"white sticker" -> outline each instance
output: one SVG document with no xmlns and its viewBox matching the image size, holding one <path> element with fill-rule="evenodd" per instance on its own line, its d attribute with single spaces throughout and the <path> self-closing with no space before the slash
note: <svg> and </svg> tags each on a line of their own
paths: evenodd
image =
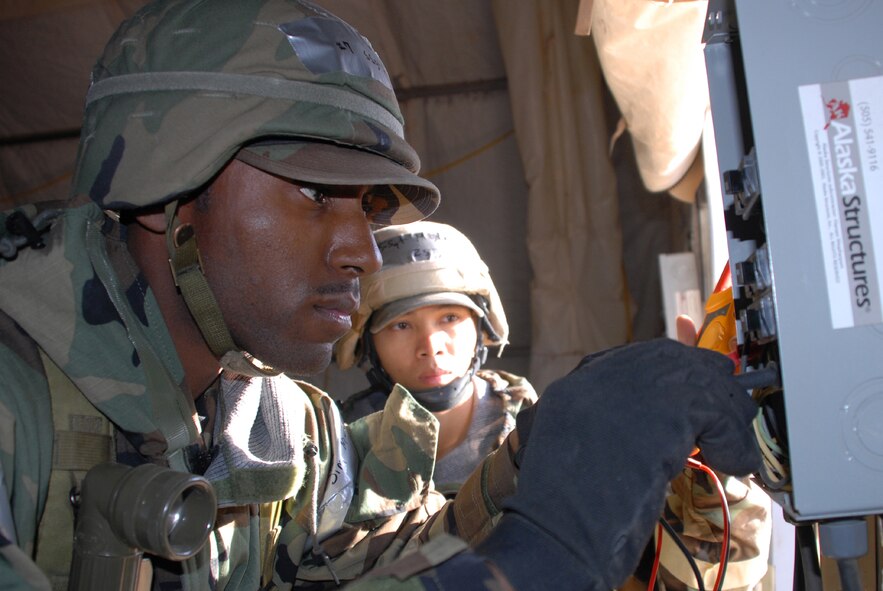
<svg viewBox="0 0 883 591">
<path fill-rule="evenodd" d="M 883 76 L 801 86 L 799 92 L 824 261 L 832 324 L 837 329 L 883 322 L 880 280 L 883 275 L 883 253 L 878 250 L 875 243 L 883 243 L 883 174 L 881 170 L 880 149 L 883 138 Z"/>
</svg>

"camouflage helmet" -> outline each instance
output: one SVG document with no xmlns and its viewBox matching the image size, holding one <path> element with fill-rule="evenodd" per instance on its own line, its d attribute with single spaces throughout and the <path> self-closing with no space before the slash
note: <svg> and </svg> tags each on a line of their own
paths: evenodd
<svg viewBox="0 0 883 591">
<path fill-rule="evenodd" d="M 165 203 L 200 187 L 213 178 L 243 146 L 253 146 L 242 159 L 260 168 L 298 180 L 334 184 L 382 185 L 381 191 L 388 191 L 385 211 L 373 221 L 398 224 L 423 218 L 435 209 L 439 198 L 436 186 L 417 176 L 419 157 L 403 137 L 403 120 L 387 72 L 368 41 L 344 21 L 303 0 L 160 0 L 150 3 L 119 27 L 92 71 L 73 185 L 74 196 L 87 196 L 105 209 L 124 210 Z M 286 171 L 285 160 L 296 162 L 304 142 L 322 142 L 327 148 L 344 147 L 335 158 L 324 160 L 333 170 L 313 170 L 308 166 Z M 279 171 L 259 163 L 274 159 L 281 163 Z"/>
<path fill-rule="evenodd" d="M 335 345 L 335 358 L 342 370 L 359 363 L 364 353 L 363 338 L 366 329 L 377 332 L 398 316 L 416 308 L 432 305 L 453 304 L 468 307 L 481 319 L 484 345 L 504 347 L 508 342 L 508 326 L 502 304 L 487 267 L 471 242 L 463 233 L 446 224 L 424 221 L 409 224 L 384 227 L 374 232 L 383 263 L 381 271 L 361 278 L 361 300 L 359 309 L 352 317 L 352 329 Z"/>
</svg>

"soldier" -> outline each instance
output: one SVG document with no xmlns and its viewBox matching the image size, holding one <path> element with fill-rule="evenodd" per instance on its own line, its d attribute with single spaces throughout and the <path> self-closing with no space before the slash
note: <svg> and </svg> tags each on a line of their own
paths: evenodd
<svg viewBox="0 0 883 591">
<path fill-rule="evenodd" d="M 362 279 L 360 310 L 353 315 L 353 328 L 335 344 L 335 360 L 342 370 L 358 364 L 366 373 L 370 386 L 339 403 L 344 419 L 349 423 L 381 409 L 419 421 L 412 429 L 439 433 L 433 482 L 438 491 L 450 496 L 489 452 L 498 447 L 513 427 L 516 413 L 537 400 L 529 381 L 506 372 L 479 369 L 492 346 L 501 350 L 508 342 L 508 323 L 489 271 L 469 239 L 450 225 L 424 221 L 382 228 L 373 232 L 384 264 L 379 272 Z M 751 481 L 720 474 L 727 496 L 731 520 L 727 588 L 743 590 L 754 588 L 766 571 L 770 533 L 770 499 Z M 723 517 L 717 491 L 705 473 L 686 468 L 673 480 L 664 515 L 679 532 L 700 571 L 713 578 L 720 559 Z M 695 587 L 695 575 L 680 552 L 669 550 L 675 544 L 666 536 L 659 572 L 669 590 Z M 652 542 L 633 582 L 638 589 L 646 586 L 656 547 Z M 692 325 L 684 328 L 683 343 L 696 346 L 696 330 Z M 414 400 L 438 419 L 438 428 L 415 408 Z M 425 378 L 438 379 L 432 369 L 444 370 L 441 384 L 427 383 Z M 350 426 L 357 433 L 367 428 L 361 424 Z M 365 422 L 381 421 L 377 414 Z"/>
<path fill-rule="evenodd" d="M 340 403 L 344 420 L 351 423 L 390 404 L 388 412 L 404 412 L 415 417 L 425 417 L 428 410 L 438 422 L 424 419 L 416 428 L 437 431 L 436 465 L 433 477 L 436 490 L 451 496 L 487 454 L 499 447 L 514 426 L 518 411 L 536 401 L 536 392 L 527 380 L 507 372 L 481 369 L 491 346 L 501 351 L 507 343 L 509 331 L 505 313 L 486 264 L 465 235 L 449 225 L 426 221 L 382 228 L 374 232 L 383 263 L 380 271 L 361 280 L 361 306 L 353 316 L 353 328 L 335 345 L 335 359 L 342 370 L 358 363 L 365 371 L 371 386 Z M 425 410 L 413 409 L 415 402 Z"/>
<path fill-rule="evenodd" d="M 32 217 L 33 228 L 8 242 L 23 247 L 0 267 L 0 540 L 0 588 L 11 589 L 65 588 L 72 551 L 74 507 L 82 478 L 94 465 L 161 466 L 205 476 L 214 486 L 218 510 L 207 545 L 179 563 L 148 555 L 153 589 L 246 590 L 332 585 L 385 564 L 354 584 L 358 588 L 599 588 L 615 586 L 633 569 L 661 508 L 665 487 L 697 442 L 710 462 L 730 474 L 745 474 L 759 466 L 759 454 L 749 427 L 756 408 L 730 376 L 731 362 L 722 356 L 665 341 L 643 343 L 594 356 L 549 388 L 508 439 L 473 475 L 474 487 L 445 506 L 431 486 L 432 456 L 428 441 L 408 435 L 393 421 L 366 435 L 367 448 L 358 449 L 327 394 L 283 375 L 320 372 L 330 360 L 333 342 L 345 334 L 358 307 L 359 279 L 381 267 L 370 225 L 409 222 L 428 215 L 439 201 L 436 187 L 416 175 L 419 159 L 403 138 L 401 116 L 384 67 L 366 40 L 341 20 L 302 0 L 158 0 L 121 25 L 93 70 L 69 207 Z M 518 489 L 497 494 L 492 475 L 520 469 Z M 396 560 L 410 542 L 423 545 Z M 621 421 L 636 428 L 620 434 Z"/>
</svg>

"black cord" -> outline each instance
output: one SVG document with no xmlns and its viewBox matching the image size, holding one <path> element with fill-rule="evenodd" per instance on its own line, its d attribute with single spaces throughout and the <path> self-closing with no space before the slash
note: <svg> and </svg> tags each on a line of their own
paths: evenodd
<svg viewBox="0 0 883 591">
<path fill-rule="evenodd" d="M 673 528 L 664 518 L 660 518 L 659 522 L 668 533 L 684 555 L 688 562 L 696 580 L 698 591 L 705 591 L 703 579 L 698 567 L 693 556 L 684 544 L 679 535 Z"/>
<path fill-rule="evenodd" d="M 795 525 L 795 549 L 794 580 L 793 589 L 803 591 L 822 591 L 822 585 L 818 554 L 817 552 L 815 531 L 812 525 Z"/>
<path fill-rule="evenodd" d="M 774 362 L 770 362 L 767 366 L 763 368 L 734 375 L 734 379 L 743 387 L 747 390 L 769 387 L 777 387 L 781 385 L 781 381 L 779 375 L 777 366 Z"/>
</svg>

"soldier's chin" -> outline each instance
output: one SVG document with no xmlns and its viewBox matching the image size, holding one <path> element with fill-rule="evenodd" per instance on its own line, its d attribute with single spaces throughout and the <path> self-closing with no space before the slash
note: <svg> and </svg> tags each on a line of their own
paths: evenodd
<svg viewBox="0 0 883 591">
<path fill-rule="evenodd" d="M 285 359 L 279 359 L 276 364 L 270 364 L 278 368 L 282 368 L 287 375 L 298 378 L 308 378 L 324 372 L 330 364 L 332 357 L 332 345 L 320 345 L 304 346 L 300 348 Z"/>
</svg>

